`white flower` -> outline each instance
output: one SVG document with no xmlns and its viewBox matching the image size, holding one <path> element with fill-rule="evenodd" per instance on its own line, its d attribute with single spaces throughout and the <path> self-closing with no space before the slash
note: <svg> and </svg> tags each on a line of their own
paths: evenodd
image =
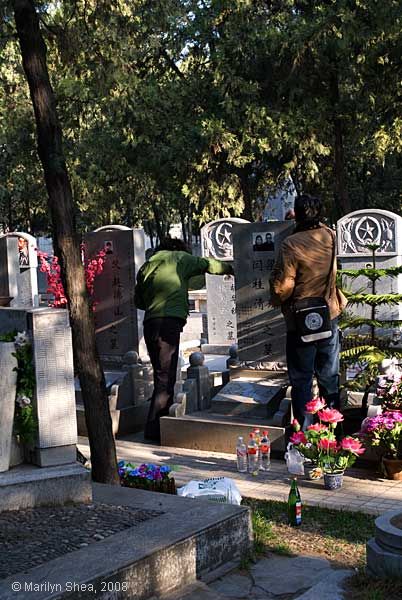
<svg viewBox="0 0 402 600">
<path fill-rule="evenodd" d="M 29 397 L 23 395 L 19 395 L 16 400 L 17 404 L 22 408 L 31 404 L 31 401 Z"/>
<path fill-rule="evenodd" d="M 18 332 L 14 340 L 15 346 L 17 347 L 21 347 L 25 346 L 30 343 L 29 335 L 24 331 L 22 332 Z"/>
</svg>

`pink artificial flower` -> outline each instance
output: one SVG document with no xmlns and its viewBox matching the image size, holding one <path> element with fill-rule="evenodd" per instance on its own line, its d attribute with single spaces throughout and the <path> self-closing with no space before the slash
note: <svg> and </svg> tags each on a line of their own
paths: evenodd
<svg viewBox="0 0 402 600">
<path fill-rule="evenodd" d="M 319 441 L 317 445 L 319 449 L 319 450 L 328 451 L 332 451 L 330 450 L 337 451 L 338 449 L 338 444 L 336 440 L 330 440 L 325 438 L 320 440 Z"/>
<path fill-rule="evenodd" d="M 300 431 L 295 433 L 290 437 L 290 441 L 295 445 L 303 444 L 307 443 L 307 439 L 305 436 L 304 432 Z"/>
<path fill-rule="evenodd" d="M 348 451 L 352 453 L 352 454 L 359 455 L 363 454 L 365 451 L 360 441 L 354 438 L 350 437 L 345 437 L 341 442 L 341 446 L 342 450 Z"/>
<path fill-rule="evenodd" d="M 316 423 L 309 426 L 307 428 L 308 431 L 314 431 L 318 432 L 327 430 L 327 428 L 324 424 L 320 423 Z"/>
<path fill-rule="evenodd" d="M 318 415 L 319 419 L 327 423 L 332 423 L 332 424 L 340 422 L 344 420 L 343 416 L 338 410 L 334 409 L 327 408 L 322 410 L 318 413 Z"/>
<path fill-rule="evenodd" d="M 297 419 L 294 418 L 291 423 L 291 424 L 293 428 L 296 432 L 299 432 L 301 428 L 299 423 Z"/>
<path fill-rule="evenodd" d="M 320 398 L 313 398 L 312 400 L 305 404 L 305 412 L 310 414 L 314 414 L 323 409 L 326 405 L 324 400 Z"/>
</svg>

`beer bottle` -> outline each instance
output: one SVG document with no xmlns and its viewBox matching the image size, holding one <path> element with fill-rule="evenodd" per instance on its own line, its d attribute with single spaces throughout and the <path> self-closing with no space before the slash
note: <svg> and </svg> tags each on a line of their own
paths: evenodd
<svg viewBox="0 0 402 600">
<path fill-rule="evenodd" d="M 295 477 L 292 481 L 290 490 L 288 498 L 288 514 L 289 524 L 293 526 L 300 526 L 302 521 L 302 505 L 300 493 L 298 489 L 297 483 L 297 479 Z"/>
</svg>

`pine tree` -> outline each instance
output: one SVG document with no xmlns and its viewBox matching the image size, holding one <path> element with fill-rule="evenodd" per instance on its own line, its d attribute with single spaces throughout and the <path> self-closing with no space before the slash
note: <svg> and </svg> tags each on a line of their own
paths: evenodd
<svg viewBox="0 0 402 600">
<path fill-rule="evenodd" d="M 372 386 L 375 382 L 380 370 L 381 364 L 384 359 L 393 357 L 402 358 L 402 350 L 395 347 L 394 330 L 402 326 L 402 320 L 386 320 L 378 317 L 378 307 L 383 306 L 397 306 L 402 300 L 402 294 L 378 294 L 377 289 L 377 282 L 384 277 L 395 278 L 402 273 L 402 266 L 386 268 L 377 268 L 376 264 L 378 245 L 373 244 L 366 246 L 372 251 L 372 266 L 353 270 L 345 269 L 339 271 L 340 285 L 348 300 L 348 306 L 360 307 L 365 305 L 370 307 L 370 316 L 366 317 L 346 311 L 339 324 L 344 333 L 342 342 L 341 363 L 344 368 L 358 363 L 362 370 L 352 381 L 346 382 L 345 388 L 356 391 L 364 391 L 362 406 L 363 412 L 367 407 L 368 396 Z M 345 285 L 347 280 L 355 280 L 362 276 L 368 279 L 371 288 L 368 292 L 346 290 Z"/>
</svg>

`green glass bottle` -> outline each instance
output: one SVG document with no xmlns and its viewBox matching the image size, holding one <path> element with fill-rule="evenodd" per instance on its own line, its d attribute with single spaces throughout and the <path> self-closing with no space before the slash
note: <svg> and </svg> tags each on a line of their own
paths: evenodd
<svg viewBox="0 0 402 600">
<path fill-rule="evenodd" d="M 289 524 L 293 526 L 300 526 L 302 521 L 302 505 L 300 493 L 297 484 L 297 480 L 295 477 L 292 481 L 290 490 L 288 498 L 288 514 Z"/>
</svg>

